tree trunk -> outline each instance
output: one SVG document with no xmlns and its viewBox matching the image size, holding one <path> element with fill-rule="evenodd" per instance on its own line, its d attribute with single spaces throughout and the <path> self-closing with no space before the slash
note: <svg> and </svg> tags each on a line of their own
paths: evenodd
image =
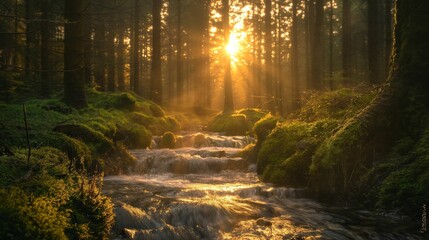
<svg viewBox="0 0 429 240">
<path fill-rule="evenodd" d="M 108 24 L 109 27 L 106 38 L 107 43 L 106 46 L 106 58 L 107 62 L 106 66 L 107 70 L 107 91 L 112 92 L 116 90 L 115 68 L 116 63 L 115 50 L 115 25 L 116 27 L 115 19 L 112 15 L 111 17 Z"/>
<path fill-rule="evenodd" d="M 162 85 L 161 62 L 161 14 L 162 0 L 153 0 L 153 7 L 152 11 L 153 17 L 153 32 L 152 45 L 153 51 L 152 56 L 151 79 L 151 87 L 150 96 L 151 100 L 158 104 L 162 104 Z"/>
<path fill-rule="evenodd" d="M 265 73 L 265 90 L 267 109 L 274 113 L 275 111 L 273 82 L 273 73 L 272 50 L 272 36 L 271 31 L 272 27 L 271 16 L 272 4 L 272 0 L 264 0 L 265 6 L 265 15 L 264 19 L 265 23 L 265 34 L 264 38 L 265 56 L 265 69 L 264 67 Z"/>
<path fill-rule="evenodd" d="M 293 0 L 292 5 L 292 15 L 291 40 L 291 68 L 292 90 L 292 110 L 295 110 L 299 108 L 300 92 L 299 68 L 299 64 L 298 41 L 298 29 L 297 14 L 298 0 Z"/>
<path fill-rule="evenodd" d="M 381 83 L 382 70 L 381 66 L 380 49 L 380 35 L 379 33 L 380 29 L 380 25 L 378 19 L 379 10 L 379 6 L 378 1 L 371 0 L 367 0 L 368 8 L 368 54 L 369 78 L 369 82 L 373 84 Z"/>
<path fill-rule="evenodd" d="M 323 36 L 323 6 L 324 0 L 315 0 L 315 6 L 314 4 L 315 13 L 314 30 L 312 34 L 311 58 L 311 82 L 310 88 L 316 90 L 320 90 L 322 87 L 323 75 L 322 66 L 324 66 L 323 62 L 322 34 Z"/>
<path fill-rule="evenodd" d="M 37 34 L 36 33 L 38 24 L 35 20 L 36 12 L 36 8 L 34 0 L 25 0 L 26 18 L 26 40 L 25 61 L 26 79 L 30 81 L 34 80 L 36 74 L 34 72 L 35 69 L 38 69 L 35 59 L 37 59 L 36 50 L 38 46 L 38 42 L 36 38 Z"/>
<path fill-rule="evenodd" d="M 64 32 L 65 35 L 64 46 L 64 102 L 68 105 L 75 108 L 82 108 L 87 106 L 85 91 L 85 82 L 83 68 L 84 68 L 83 61 L 83 44 L 84 40 L 83 33 L 83 19 L 82 15 L 83 7 L 83 0 L 65 0 L 65 18 L 66 20 Z"/>
<path fill-rule="evenodd" d="M 177 75 L 176 79 L 177 83 L 177 94 L 176 92 L 177 101 L 178 105 L 182 105 L 184 102 L 183 95 L 184 97 L 184 84 L 182 74 L 182 26 L 181 21 L 182 23 L 182 17 L 181 0 L 177 0 L 177 34 L 176 32 L 177 37 L 176 41 L 177 49 L 177 63 L 176 61 L 177 67 L 176 73 Z"/>
<path fill-rule="evenodd" d="M 231 61 L 230 56 L 227 52 L 225 56 L 225 60 L 226 68 L 225 66 L 224 87 L 224 108 L 223 112 L 226 114 L 231 114 L 234 110 L 233 96 L 232 87 L 232 82 L 231 65 Z M 224 30 L 225 42 L 226 43 L 228 43 L 230 35 L 229 16 L 229 0 L 222 0 L 222 21 Z"/>
<path fill-rule="evenodd" d="M 390 65 L 390 61 L 392 50 L 392 0 L 386 0 L 385 3 L 385 71 L 385 79 L 388 76 L 390 68 L 389 63 Z"/>
<path fill-rule="evenodd" d="M 396 8 L 396 19 L 393 51 L 390 75 L 380 94 L 369 105 L 353 118 L 343 125 L 343 127 L 324 142 L 313 157 L 310 186 L 318 195 L 345 193 L 358 182 L 360 177 L 373 165 L 373 159 L 384 159 L 394 141 L 405 136 L 415 138 L 415 132 L 409 131 L 410 128 L 417 132 L 427 126 L 425 121 L 415 120 L 428 115 L 429 96 L 427 92 L 429 88 L 429 83 L 426 79 L 429 74 L 428 61 L 429 50 L 426 40 L 420 37 L 429 35 L 429 28 L 425 23 L 429 22 L 429 16 L 426 11 L 429 7 L 429 1 L 423 0 L 398 0 Z"/>
<path fill-rule="evenodd" d="M 118 27 L 118 36 L 117 57 L 117 70 L 118 90 L 121 91 L 125 91 L 126 87 L 125 86 L 125 59 L 126 51 L 125 53 L 126 48 L 124 43 L 125 31 L 126 31 L 124 22 L 123 20 L 119 20 Z"/>
<path fill-rule="evenodd" d="M 133 35 L 131 40 L 132 50 L 132 57 L 131 55 L 132 60 L 131 69 L 132 75 L 131 80 L 132 84 L 132 88 L 136 94 L 140 95 L 144 94 L 141 88 L 140 75 L 140 55 L 139 57 L 140 43 L 139 37 L 140 33 L 140 25 L 139 27 L 140 19 L 140 7 L 139 0 L 134 0 L 134 13 L 133 18 L 132 35 Z"/>
<path fill-rule="evenodd" d="M 90 1 L 87 1 L 86 10 L 85 8 L 84 18 L 86 23 L 84 26 L 84 74 L 85 82 L 88 86 L 92 83 L 92 59 L 91 57 L 93 49 L 92 48 L 92 36 L 93 32 L 92 19 L 92 13 L 91 11 L 93 8 Z"/>
<path fill-rule="evenodd" d="M 43 0 L 41 6 L 42 15 L 41 28 L 41 36 L 40 34 L 41 40 L 41 63 L 40 61 L 41 67 L 41 97 L 49 97 L 51 93 L 52 85 L 51 77 L 52 73 L 48 71 L 50 71 L 52 67 L 50 63 L 51 56 L 50 51 L 50 42 L 51 28 L 52 24 L 50 22 L 50 5 L 48 0 Z"/>
<path fill-rule="evenodd" d="M 105 91 L 106 81 L 105 69 L 106 55 L 106 49 L 105 45 L 106 41 L 105 32 L 105 23 L 104 19 L 100 18 L 101 19 L 97 19 L 97 22 L 95 30 L 95 52 L 96 50 L 95 57 L 96 58 L 95 65 L 95 81 L 97 85 L 97 90 L 101 91 Z"/>
<path fill-rule="evenodd" d="M 342 61 L 343 77 L 346 83 L 346 84 L 350 82 L 351 74 L 351 47 L 352 43 L 351 26 L 351 11 L 350 0 L 343 0 L 343 5 L 342 28 Z"/>
<path fill-rule="evenodd" d="M 330 90 L 334 90 L 333 81 L 333 44 L 334 46 L 333 40 L 333 36 L 334 32 L 333 27 L 334 16 L 333 11 L 334 11 L 333 0 L 330 0 L 329 19 L 329 86 Z"/>
</svg>

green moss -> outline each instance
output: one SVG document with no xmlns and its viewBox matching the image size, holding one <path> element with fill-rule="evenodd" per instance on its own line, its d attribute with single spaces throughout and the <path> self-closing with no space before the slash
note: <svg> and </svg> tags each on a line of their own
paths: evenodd
<svg viewBox="0 0 429 240">
<path fill-rule="evenodd" d="M 394 208 L 398 208 L 409 214 L 414 215 L 420 210 L 421 206 L 429 201 L 429 192 L 426 190 L 429 189 L 429 124 L 426 124 L 426 128 L 422 133 L 418 141 L 414 145 L 412 140 L 408 138 L 401 139 L 396 145 L 393 153 L 388 158 L 388 162 L 391 166 L 390 170 L 383 173 L 388 174 L 382 181 L 381 185 L 376 185 L 375 190 L 378 190 L 377 199 L 377 207 L 385 209 Z"/>
<path fill-rule="evenodd" d="M 90 180 L 69 168 L 69 163 L 64 153 L 57 149 L 43 147 L 32 151 L 30 165 L 26 159 L 26 149 L 17 150 L 14 157 L 0 156 L 0 169 L 2 173 L 0 177 L 0 221 L 0 236 L 4 239 L 79 239 L 78 236 L 86 236 L 90 239 L 107 239 L 113 224 L 113 206 L 108 198 L 100 195 L 101 177 L 94 177 Z"/>
<path fill-rule="evenodd" d="M 249 134 L 250 130 L 252 129 L 254 124 L 266 114 L 264 111 L 255 109 L 243 109 L 231 114 L 219 114 L 214 117 L 209 123 L 207 127 L 208 131 L 218 132 L 222 132 L 228 135 L 244 135 Z"/>
<path fill-rule="evenodd" d="M 246 115 L 242 114 L 235 114 L 229 115 L 221 114 L 219 115 L 218 115 L 209 123 L 208 128 L 209 131 L 218 132 L 222 132 L 226 134 L 227 135 L 245 135 L 250 129 L 250 122 L 247 121 Z"/>
<path fill-rule="evenodd" d="M 133 112 L 129 114 L 129 117 L 132 122 L 133 120 L 133 122 L 141 125 L 147 127 L 147 128 L 156 123 L 156 118 L 153 117 L 145 114 L 143 113 L 137 112 Z"/>
<path fill-rule="evenodd" d="M 355 113 L 366 107 L 374 98 L 377 93 L 374 88 L 361 85 L 354 88 L 345 88 L 334 91 L 322 92 L 309 92 L 308 96 L 304 96 L 305 101 L 300 111 L 292 115 L 291 118 L 303 121 L 310 122 L 328 118 L 340 120 L 345 120 L 355 115 Z"/>
<path fill-rule="evenodd" d="M 36 197 L 17 188 L 11 188 L 9 189 L 0 189 L 0 202 L 2 203 L 0 206 L 0 236 L 4 239 L 50 239 L 54 240 L 59 239 L 68 239 L 64 232 L 69 226 L 68 212 L 60 210 L 60 207 L 53 199 L 45 197 Z"/>
<path fill-rule="evenodd" d="M 175 137 L 174 133 L 170 132 L 167 132 L 163 134 L 161 142 L 161 148 L 174 148 L 175 146 L 176 141 L 176 137 Z"/>
<path fill-rule="evenodd" d="M 314 123 L 292 122 L 286 122 L 276 127 L 268 136 L 261 146 L 257 159 L 257 171 L 261 175 L 263 180 L 271 182 L 297 186 L 305 186 L 308 180 L 311 161 L 311 158 L 316 148 L 323 140 L 331 130 L 337 126 L 338 122 L 331 120 L 322 120 Z"/>
<path fill-rule="evenodd" d="M 262 118 L 254 124 L 253 131 L 254 132 L 258 141 L 258 142 L 262 143 L 274 128 L 276 127 L 277 123 L 281 121 L 281 118 L 279 117 L 274 116 L 270 114 L 267 114 Z"/>
<path fill-rule="evenodd" d="M 254 124 L 262 118 L 267 114 L 267 112 L 263 110 L 254 108 L 245 108 L 247 109 L 242 109 L 237 111 L 236 113 L 239 114 L 243 114 L 245 115 L 247 120 L 252 124 Z"/>
<path fill-rule="evenodd" d="M 152 134 L 143 126 L 137 125 L 135 125 L 131 127 L 123 130 L 124 134 L 126 137 L 123 142 L 125 146 L 131 148 L 146 148 L 150 147 L 152 139 Z"/>
<path fill-rule="evenodd" d="M 80 139 L 85 142 L 94 146 L 94 150 L 99 153 L 102 153 L 110 151 L 114 149 L 112 141 L 106 137 L 100 132 L 96 131 L 88 126 L 81 124 L 64 124 L 55 126 L 53 130 L 57 132 L 60 132 L 68 136 L 75 138 Z"/>
</svg>

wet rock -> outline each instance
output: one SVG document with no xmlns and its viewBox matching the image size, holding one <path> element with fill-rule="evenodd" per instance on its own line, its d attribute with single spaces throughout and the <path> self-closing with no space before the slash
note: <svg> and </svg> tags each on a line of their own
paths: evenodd
<svg viewBox="0 0 429 240">
<path fill-rule="evenodd" d="M 273 223 L 265 219 L 260 218 L 260 219 L 257 220 L 256 223 L 258 226 L 268 227 L 272 227 L 273 224 L 271 224 Z"/>
</svg>

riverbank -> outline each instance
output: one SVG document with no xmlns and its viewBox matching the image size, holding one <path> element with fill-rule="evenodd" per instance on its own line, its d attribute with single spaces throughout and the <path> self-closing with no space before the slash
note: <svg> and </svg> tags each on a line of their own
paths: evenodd
<svg viewBox="0 0 429 240">
<path fill-rule="evenodd" d="M 58 99 L 31 100 L 21 103 L 0 104 L 0 200 L 2 204 L 0 208 L 0 235 L 2 239 L 107 239 L 114 220 L 113 206 L 109 199 L 101 194 L 101 190 L 104 174 L 120 174 L 125 172 L 136 163 L 135 158 L 129 154 L 127 148 L 147 148 L 152 142 L 152 136 L 162 134 L 167 131 L 175 132 L 180 130 L 180 125 L 175 117 L 169 116 L 156 104 L 130 93 L 110 94 L 89 90 L 87 94 L 89 107 L 78 110 L 68 107 Z"/>
<path fill-rule="evenodd" d="M 357 151 L 352 154 L 353 158 L 348 161 L 339 161 L 341 154 L 349 154 L 350 144 L 354 144 L 356 138 L 363 134 L 357 129 L 353 131 L 348 130 L 350 135 L 338 137 L 355 117 L 368 106 L 377 94 L 377 88 L 365 86 L 353 88 L 321 93 L 309 93 L 299 110 L 283 118 L 270 114 L 266 115 L 254 124 L 251 128 L 257 139 L 256 144 L 248 146 L 244 152 L 250 162 L 256 163 L 258 175 L 263 181 L 289 187 L 303 187 L 308 188 L 311 196 L 321 201 L 343 205 L 354 206 L 370 209 L 380 212 L 395 212 L 412 217 L 416 223 L 420 222 L 422 208 L 429 200 L 429 161 L 427 161 L 429 145 L 429 129 L 413 129 L 409 125 L 397 130 L 404 132 L 403 138 L 389 138 L 390 132 L 376 138 L 386 142 L 369 141 Z M 419 116 L 418 122 L 426 120 L 426 116 Z M 388 148 L 379 148 L 387 142 Z M 379 121 L 389 121 L 387 118 Z"/>
</svg>

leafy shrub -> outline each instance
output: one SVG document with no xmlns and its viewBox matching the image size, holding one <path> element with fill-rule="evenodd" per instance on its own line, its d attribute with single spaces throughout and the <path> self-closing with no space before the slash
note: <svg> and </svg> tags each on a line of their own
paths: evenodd
<svg viewBox="0 0 429 240">
<path fill-rule="evenodd" d="M 58 203 L 47 197 L 38 197 L 14 187 L 9 189 L 0 189 L 0 202 L 2 203 L 0 206 L 0 237 L 3 239 L 50 239 L 54 240 L 61 239 L 68 239 L 65 234 L 65 230 L 69 227 L 68 215 L 69 215 L 67 211 L 61 211 Z"/>
<path fill-rule="evenodd" d="M 109 198 L 106 197 L 99 194 L 100 187 L 95 185 L 101 185 L 101 178 L 96 178 L 82 188 L 80 193 L 72 196 L 67 206 L 75 210 L 71 214 L 71 220 L 73 224 L 71 228 L 67 233 L 74 239 L 108 239 L 110 235 L 110 232 L 114 223 L 113 205 Z"/>
</svg>

